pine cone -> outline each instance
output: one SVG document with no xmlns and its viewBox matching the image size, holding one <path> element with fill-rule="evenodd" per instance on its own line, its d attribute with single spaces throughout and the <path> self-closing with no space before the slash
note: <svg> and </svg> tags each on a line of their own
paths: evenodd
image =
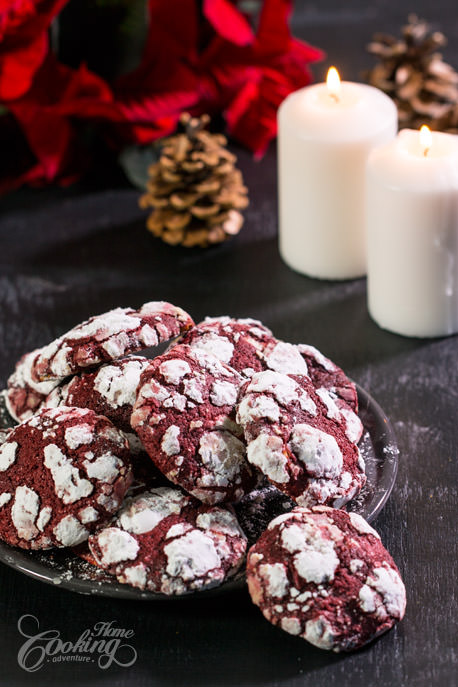
<svg viewBox="0 0 458 687">
<path fill-rule="evenodd" d="M 140 207 L 154 209 L 147 221 L 147 228 L 155 235 L 172 245 L 197 246 L 203 247 L 221 242 L 238 233 L 243 225 L 243 216 L 239 211 L 248 206 L 247 189 L 244 185 L 241 173 L 235 166 L 236 157 L 226 149 L 227 141 L 223 135 L 209 133 L 205 129 L 210 117 L 193 118 L 185 112 L 180 118 L 180 122 L 185 128 L 185 132 L 176 134 L 165 140 L 159 161 L 148 169 L 149 179 L 146 192 L 140 199 Z"/>
<path fill-rule="evenodd" d="M 403 27 L 401 38 L 379 33 L 374 35 L 373 40 L 367 47 L 368 51 L 381 61 L 365 74 L 366 80 L 372 85 L 379 88 L 392 97 L 398 108 L 400 128 L 417 128 L 424 124 L 435 130 L 458 133 L 458 73 L 448 64 L 443 61 L 442 56 L 437 50 L 447 43 L 445 36 L 439 32 L 431 32 L 428 24 L 414 15 L 409 15 L 407 25 Z"/>
</svg>

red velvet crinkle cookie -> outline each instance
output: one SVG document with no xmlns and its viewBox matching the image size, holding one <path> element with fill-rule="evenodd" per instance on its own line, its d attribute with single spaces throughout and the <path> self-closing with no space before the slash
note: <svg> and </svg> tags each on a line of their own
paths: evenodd
<svg viewBox="0 0 458 687">
<path fill-rule="evenodd" d="M 212 318 L 208 317 L 194 327 L 180 339 L 179 343 L 187 344 L 192 348 L 198 348 L 214 355 L 221 361 L 228 364 L 245 377 L 251 377 L 254 372 L 264 369 L 258 354 L 264 350 L 267 343 L 273 340 L 272 332 L 259 321 L 249 318 L 237 319 L 226 316 Z"/>
<path fill-rule="evenodd" d="M 132 480 L 127 443 L 122 433 L 106 418 L 86 409 L 63 407 L 56 409 L 46 409 L 14 428 L 0 447 L 0 538 L 9 544 L 27 549 L 45 549 L 54 546 L 60 547 L 73 546 L 85 540 L 92 531 L 106 522 L 119 507 Z"/>
<path fill-rule="evenodd" d="M 243 427 L 247 444 L 247 460 L 256 467 L 278 488 L 302 506 L 322 504 L 340 507 L 356 495 L 365 483 L 364 462 L 357 447 L 346 434 L 346 426 L 338 414 L 330 411 L 330 399 L 323 400 L 323 395 L 317 393 L 309 377 L 287 375 L 269 370 L 255 374 L 241 389 L 236 420 Z"/>
<path fill-rule="evenodd" d="M 378 535 L 360 515 L 320 506 L 311 509 L 297 508 L 274 519 L 255 545 L 249 550 L 247 562 L 247 578 L 250 595 L 267 620 L 289 633 L 302 637 L 317 647 L 338 652 L 357 649 L 389 629 L 404 616 L 406 601 L 405 588 L 396 565 L 382 544 Z"/>
<path fill-rule="evenodd" d="M 61 405 L 89 408 L 111 420 L 115 426 L 127 432 L 131 432 L 130 420 L 141 374 L 151 361 L 143 356 L 126 356 L 101 366 L 93 371 L 82 373 L 73 377 L 69 382 L 54 389 L 46 399 L 45 407 L 57 407 Z"/>
<path fill-rule="evenodd" d="M 244 441 L 240 437 L 242 430 L 235 422 L 235 405 L 241 378 L 237 372 L 214 356 L 198 348 L 194 349 L 186 345 L 179 345 L 151 361 L 150 366 L 143 372 L 131 420 L 132 425 L 155 464 L 170 481 L 180 486 L 203 502 L 212 504 L 225 501 L 237 501 L 254 486 L 253 470 L 246 460 Z"/>
<path fill-rule="evenodd" d="M 137 311 L 130 308 L 117 308 L 101 315 L 94 316 L 71 330 L 43 348 L 33 363 L 31 373 L 36 382 L 50 379 L 61 380 L 85 368 L 113 360 L 125 355 L 169 340 L 185 332 L 194 324 L 192 318 L 182 309 L 166 302 L 150 302 L 145 304 Z"/>
<path fill-rule="evenodd" d="M 195 499 L 175 488 L 159 487 L 126 499 L 114 522 L 89 538 L 89 546 L 97 564 L 116 576 L 119 581 L 135 587 L 169 595 L 178 595 L 213 587 L 219 585 L 238 570 L 244 559 L 247 541 L 230 507 L 205 506 Z"/>
<path fill-rule="evenodd" d="M 343 426 L 349 439 L 357 444 L 363 433 L 363 425 L 357 414 L 358 406 L 357 392 L 355 385 L 340 368 L 322 354 L 314 347 L 302 344 L 294 345 L 276 339 L 266 344 L 261 355 L 263 369 L 267 369 L 284 374 L 300 375 L 309 377 L 316 391 L 328 408 L 328 416 L 338 419 Z"/>
<path fill-rule="evenodd" d="M 5 403 L 8 411 L 14 419 L 20 422 L 29 418 L 41 407 L 48 395 L 56 386 L 58 382 L 54 380 L 40 382 L 36 382 L 33 378 L 31 373 L 35 360 L 43 349 L 37 349 L 22 356 L 16 365 L 14 373 L 9 377 L 5 394 Z"/>
</svg>

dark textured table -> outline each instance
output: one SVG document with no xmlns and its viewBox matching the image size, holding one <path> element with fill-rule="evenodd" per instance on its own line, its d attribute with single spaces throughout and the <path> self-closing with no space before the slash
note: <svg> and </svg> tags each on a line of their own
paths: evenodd
<svg viewBox="0 0 458 687">
<path fill-rule="evenodd" d="M 250 191 L 251 203 L 241 235 L 225 245 L 204 251 L 167 247 L 145 232 L 143 214 L 137 207 L 137 192 L 119 184 L 108 188 L 92 183 L 66 190 L 22 191 L 2 201 L 0 268 L 0 381 L 3 385 L 19 355 L 46 342 L 89 315 L 120 305 L 139 305 L 146 300 L 165 299 L 185 307 L 197 320 L 205 315 L 227 314 L 260 318 L 283 340 L 312 343 L 336 361 L 380 403 L 394 424 L 400 450 L 399 476 L 391 497 L 375 525 L 400 568 L 407 586 L 408 604 L 405 621 L 370 646 L 354 655 L 333 655 L 269 626 L 243 590 L 207 600 L 182 600 L 159 603 L 135 602 L 82 596 L 39 583 L 0 564 L 0 684 L 9 687 L 27 685 L 104 685 L 128 687 L 204 687 L 243 686 L 296 687 L 300 685 L 354 687 L 385 685 L 453 687 L 456 683 L 456 538 L 456 488 L 458 373 L 458 337 L 432 340 L 407 339 L 380 330 L 367 316 L 365 279 L 339 283 L 311 280 L 290 271 L 279 259 L 277 241 L 275 150 L 271 150 L 260 164 L 241 151 L 240 162 Z M 362 2 L 346 2 L 344 10 L 337 0 L 319 9 L 301 3 L 295 16 L 296 33 L 325 48 L 347 78 L 357 78 L 360 69 L 368 65 L 363 46 L 375 29 L 397 30 L 405 11 L 377 1 L 364 10 Z M 138 656 L 129 668 L 115 663 L 104 669 L 96 663 L 47 662 L 36 672 L 28 673 L 18 665 L 18 653 L 25 640 L 17 628 L 23 614 L 37 617 L 41 631 L 57 630 L 62 640 L 74 642 L 85 630 L 105 621 L 132 632 L 127 640 Z M 456 3 L 439 2 L 430 18 L 440 23 L 452 38 L 458 36 Z M 121 663 L 131 660 L 133 653 L 116 654 Z"/>
</svg>

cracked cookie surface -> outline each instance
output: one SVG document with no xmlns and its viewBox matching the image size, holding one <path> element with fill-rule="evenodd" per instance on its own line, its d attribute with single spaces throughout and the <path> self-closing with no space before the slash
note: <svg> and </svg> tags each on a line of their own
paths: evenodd
<svg viewBox="0 0 458 687">
<path fill-rule="evenodd" d="M 237 571 L 244 559 L 247 542 L 234 513 L 230 507 L 204 505 L 191 496 L 176 488 L 160 487 L 146 491 L 126 500 L 112 523 L 89 538 L 89 546 L 96 563 L 117 577 L 118 581 L 135 587 L 169 595 L 179 595 L 218 586 Z"/>
<path fill-rule="evenodd" d="M 251 598 L 270 622 L 289 633 L 303 638 L 318 647 L 338 652 L 357 649 L 392 627 L 404 615 L 406 602 L 405 588 L 395 563 L 381 542 L 378 533 L 359 515 L 318 505 L 310 509 L 298 508 L 273 520 L 257 542 L 249 551 L 247 561 L 247 580 Z"/>
<path fill-rule="evenodd" d="M 247 460 L 257 468 L 278 488 L 302 506 L 324 504 L 340 507 L 356 495 L 365 483 L 364 462 L 352 438 L 348 436 L 349 426 L 328 392 L 324 389 L 317 391 L 308 376 L 288 375 L 269 370 L 254 374 L 240 389 L 236 420 L 243 427 L 247 446 Z"/>
<path fill-rule="evenodd" d="M 132 418 L 132 425 L 155 464 L 171 482 L 175 483 L 205 503 L 236 502 L 251 489 L 255 481 L 252 469 L 246 460 L 246 451 L 241 429 L 235 422 L 235 408 L 241 377 L 236 371 L 207 352 L 184 345 L 177 345 L 161 356 L 154 359 L 142 375 Z"/>
<path fill-rule="evenodd" d="M 138 311 L 131 308 L 117 308 L 106 313 L 89 318 L 40 350 L 32 365 L 31 374 L 35 381 L 54 380 L 61 380 L 86 368 L 116 359 L 129 353 L 152 347 L 176 337 L 188 330 L 194 324 L 192 319 L 183 309 L 166 302 L 156 301 L 143 304 Z"/>
<path fill-rule="evenodd" d="M 57 409 L 44 409 L 12 430 L 0 448 L 0 538 L 13 546 L 29 549 L 74 546 L 84 541 L 95 528 L 106 522 L 119 507 L 132 480 L 129 453 L 124 435 L 106 418 L 86 409 L 62 407 Z"/>
</svg>

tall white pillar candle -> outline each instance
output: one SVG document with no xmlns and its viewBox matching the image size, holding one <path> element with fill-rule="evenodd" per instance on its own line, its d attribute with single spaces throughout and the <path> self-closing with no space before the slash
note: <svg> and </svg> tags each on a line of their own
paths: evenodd
<svg viewBox="0 0 458 687">
<path fill-rule="evenodd" d="M 343 279 L 359 277 L 366 274 L 366 255 L 364 213 L 365 183 L 365 167 L 368 154 L 373 147 L 386 142 L 395 137 L 397 128 L 397 110 L 392 100 L 378 89 L 363 84 L 338 81 L 338 74 L 336 83 L 325 83 L 313 85 L 295 92 L 286 98 L 279 109 L 278 156 L 279 198 L 279 244 L 281 257 L 293 269 L 309 276 L 328 279 Z"/>
<path fill-rule="evenodd" d="M 446 335 L 458 332 L 458 136 L 430 131 L 425 127 L 426 138 L 422 138 L 419 131 L 403 130 L 394 141 L 374 151 L 368 160 L 367 175 L 368 283 L 368 305 L 371 316 L 381 327 L 403 335 L 422 337 Z"/>
</svg>

